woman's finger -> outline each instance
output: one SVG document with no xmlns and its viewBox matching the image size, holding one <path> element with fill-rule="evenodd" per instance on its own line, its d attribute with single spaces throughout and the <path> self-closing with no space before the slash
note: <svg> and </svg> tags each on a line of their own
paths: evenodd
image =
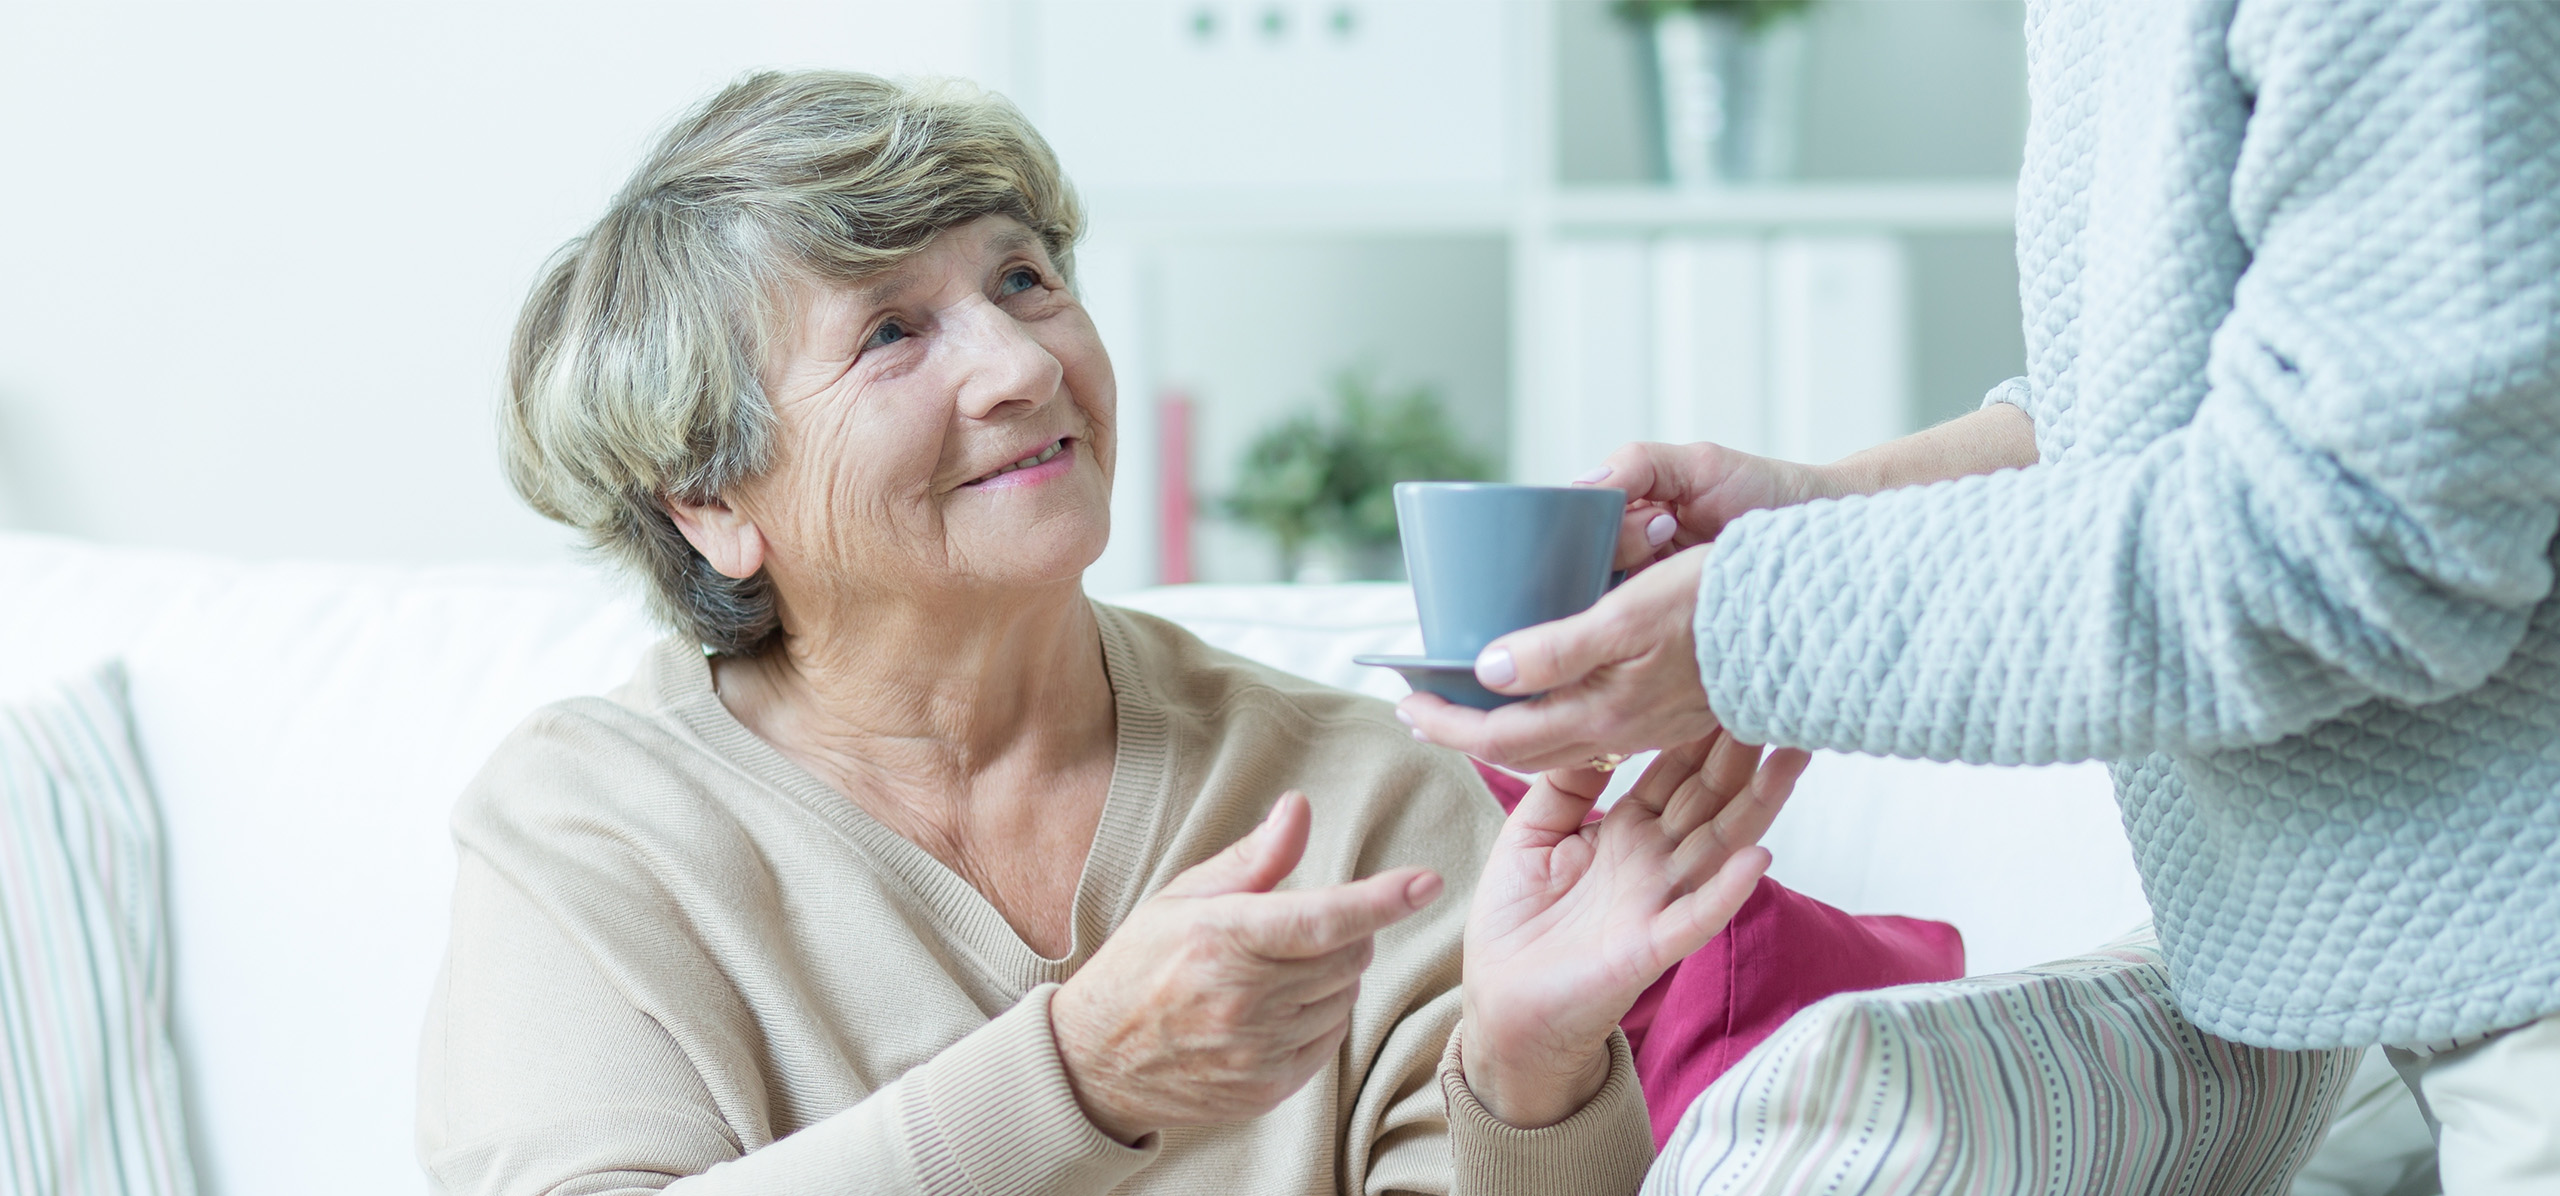
<svg viewBox="0 0 2560 1196">
<path fill-rule="evenodd" d="M 1242 896 L 1234 902 L 1231 929 L 1249 952 L 1268 960 L 1305 960 L 1322 956 L 1395 923 L 1436 899 L 1443 887 L 1440 876 L 1426 868 L 1395 869 L 1359 881 L 1317 889 Z"/>
<path fill-rule="evenodd" d="M 1704 739 L 1676 745 L 1660 752 L 1636 783 L 1613 808 L 1641 809 L 1661 817 L 1700 769 L 1710 752 L 1723 737 L 1720 731 Z M 1680 828 L 1675 834 L 1684 833 L 1686 828 Z"/>
<path fill-rule="evenodd" d="M 1358 991 L 1356 987 L 1333 999 L 1339 1005 L 1329 1005 L 1322 1013 L 1322 1020 L 1310 1018 L 1308 1024 L 1317 1028 L 1278 1067 L 1291 1092 L 1332 1061 L 1348 1033 L 1351 1009 L 1356 1002 Z"/>
<path fill-rule="evenodd" d="M 1680 530 L 1676 515 L 1659 504 L 1636 501 L 1629 503 L 1622 514 L 1619 541 L 1613 560 L 1613 568 L 1634 572 L 1650 564 L 1679 538 Z"/>
<path fill-rule="evenodd" d="M 1508 819 L 1509 823 L 1552 836 L 1570 835 L 1578 831 L 1590 810 L 1607 787 L 1608 775 L 1587 765 L 1546 771 L 1536 777 Z"/>
<path fill-rule="evenodd" d="M 1713 464 L 1702 450 L 1714 447 L 1707 445 L 1678 446 L 1651 442 L 1630 442 L 1608 455 L 1601 470 L 1585 475 L 1585 484 L 1622 489 L 1632 500 L 1674 505 L 1712 484 L 1713 478 L 1698 476 Z"/>
<path fill-rule="evenodd" d="M 1753 781 L 1759 767 L 1763 749 L 1720 733 L 1700 766 L 1667 805 L 1663 821 L 1673 835 L 1683 837 L 1719 813 Z"/>
<path fill-rule="evenodd" d="M 1630 729 L 1624 716 L 1611 706 L 1614 694 L 1583 686 L 1486 711 L 1459 706 L 1428 694 L 1411 694 L 1398 705 L 1420 739 L 1519 771 L 1536 772 L 1575 767 L 1606 753 L 1632 754 L 1659 744 Z M 1695 731 L 1678 738 L 1693 738 Z"/>
<path fill-rule="evenodd" d="M 1159 894 L 1174 897 L 1208 897 L 1241 892 L 1268 892 L 1296 866 L 1306 847 L 1312 812 L 1303 794 L 1287 790 L 1276 801 L 1261 824 L 1221 852 L 1177 875 Z"/>
<path fill-rule="evenodd" d="M 1687 567 L 1657 566 L 1633 577 L 1581 613 L 1495 638 L 1476 658 L 1476 677 L 1487 687 L 1506 694 L 1540 693 L 1578 685 L 1604 666 L 1634 661 L 1665 645 L 1686 645 L 1690 640 L 1690 621 L 1694 615 L 1701 558 L 1694 552 L 1675 559 Z M 1697 666 L 1683 651 L 1680 665 L 1694 685 Z"/>
<path fill-rule="evenodd" d="M 1554 695 L 1535 701 L 1515 703 L 1488 711 L 1459 706 L 1433 695 L 1417 692 L 1400 701 L 1398 708 L 1420 739 L 1522 771 L 1534 771 L 1589 760 L 1601 750 L 1593 746 L 1575 756 L 1574 750 L 1591 742 L 1586 736 L 1598 729 L 1576 715 L 1587 713 Z"/>
<path fill-rule="evenodd" d="M 1623 616 L 1612 601 L 1620 588 L 1584 612 L 1499 637 L 1477 655 L 1474 674 L 1482 685 L 1499 693 L 1522 695 L 1544 692 L 1579 682 L 1597 668 L 1642 653 L 1644 642 L 1630 643 Z"/>
<path fill-rule="evenodd" d="M 1287 1016 L 1288 1032 L 1280 1041 L 1295 1047 L 1320 1038 L 1348 1021 L 1358 998 L 1357 980 L 1350 984 L 1298 1004 L 1294 1012 Z"/>
<path fill-rule="evenodd" d="M 1311 1003 L 1355 985 L 1374 958 L 1374 936 L 1365 936 L 1323 955 L 1281 965 L 1285 970 L 1271 988 L 1275 997 L 1299 1004 Z"/>
<path fill-rule="evenodd" d="M 1675 900 L 1652 919 L 1650 929 L 1652 956 L 1665 967 L 1698 951 L 1726 927 L 1748 899 L 1773 860 L 1767 849 L 1753 846 L 1732 855 L 1703 885 Z"/>
<path fill-rule="evenodd" d="M 1708 756 L 1699 774 L 1712 794 L 1718 798 L 1718 807 L 1743 791 L 1751 784 L 1760 769 L 1763 751 L 1762 745 L 1745 743 L 1730 736 L 1723 736 Z"/>
<path fill-rule="evenodd" d="M 1811 757 L 1802 749 L 1782 749 L 1771 753 L 1741 792 L 1730 798 L 1701 825 L 1684 836 L 1672 855 L 1674 875 L 1689 876 L 1723 867 L 1728 859 L 1754 849 L 1785 804 Z"/>
</svg>

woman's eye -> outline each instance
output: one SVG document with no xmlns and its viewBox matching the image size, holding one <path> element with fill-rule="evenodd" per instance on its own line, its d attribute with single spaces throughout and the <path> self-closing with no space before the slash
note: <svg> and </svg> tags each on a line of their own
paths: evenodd
<svg viewBox="0 0 2560 1196">
<path fill-rule="evenodd" d="M 895 321 L 888 321 L 879 326 L 864 345 L 865 350 L 884 347 L 904 339 L 908 335 L 905 329 Z"/>
<path fill-rule="evenodd" d="M 1021 267 L 1007 273 L 1002 281 L 1000 288 L 1002 294 L 1008 296 L 1029 290 L 1039 285 L 1040 279 L 1038 272 L 1027 267 Z"/>
</svg>

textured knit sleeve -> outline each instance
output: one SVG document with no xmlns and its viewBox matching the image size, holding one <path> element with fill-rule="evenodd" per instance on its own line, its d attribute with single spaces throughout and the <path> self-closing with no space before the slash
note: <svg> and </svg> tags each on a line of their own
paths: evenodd
<svg viewBox="0 0 2560 1196">
<path fill-rule="evenodd" d="M 2373 2 L 2242 6 L 2228 34 L 2232 72 L 2253 95 L 2230 190 L 2233 222 L 2252 255 L 2211 338 L 2206 392 L 2190 423 L 2134 449 L 1868 497 L 1754 514 L 1731 524 L 1707 558 L 1695 628 L 1702 676 L 1715 710 L 1741 734 L 1783 743 L 1982 762 L 2037 762 L 2206 750 L 2273 741 L 2376 697 L 2423 704 L 2480 686 L 2509 656 L 2553 584 L 2553 535 L 2560 522 L 2560 393 L 2555 393 L 2555 323 L 2560 315 L 2560 4 L 2407 5 Z"/>
</svg>

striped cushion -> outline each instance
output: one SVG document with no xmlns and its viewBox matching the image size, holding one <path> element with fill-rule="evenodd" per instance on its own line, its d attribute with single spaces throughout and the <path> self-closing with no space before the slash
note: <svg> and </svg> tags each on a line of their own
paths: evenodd
<svg viewBox="0 0 2560 1196">
<path fill-rule="evenodd" d="M 121 670 L 111 665 L 37 700 L 0 708 L 0 1192 L 30 1196 L 151 1196 L 195 1190 L 185 1142 L 176 1062 L 168 1034 L 170 951 L 164 928 L 159 825 L 127 719 Z"/>
<path fill-rule="evenodd" d="M 1866 1195 L 2021 1193 L 2217 1196 L 2283 1192 L 2317 1144 L 2361 1052 L 2351 1050 L 2285 1052 L 2243 1046 L 2198 1032 L 2176 1011 L 2155 939 L 2147 927 L 2094 953 L 2019 972 L 1842 995 L 1806 1009 L 1706 1090 L 1687 1110 L 1648 1177 L 1645 1192 L 1703 1196 L 1774 1191 L 1856 1192 Z"/>
</svg>

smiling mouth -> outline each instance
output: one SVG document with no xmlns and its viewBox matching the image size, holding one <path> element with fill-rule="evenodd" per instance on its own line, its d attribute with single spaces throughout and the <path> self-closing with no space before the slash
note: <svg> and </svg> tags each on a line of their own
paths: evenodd
<svg viewBox="0 0 2560 1196">
<path fill-rule="evenodd" d="M 1009 473 L 1031 468 L 1044 464 L 1058 456 L 1066 447 L 1070 438 L 1063 437 L 1051 442 L 1039 451 L 968 482 L 963 485 L 974 486 L 982 484 Z"/>
</svg>

